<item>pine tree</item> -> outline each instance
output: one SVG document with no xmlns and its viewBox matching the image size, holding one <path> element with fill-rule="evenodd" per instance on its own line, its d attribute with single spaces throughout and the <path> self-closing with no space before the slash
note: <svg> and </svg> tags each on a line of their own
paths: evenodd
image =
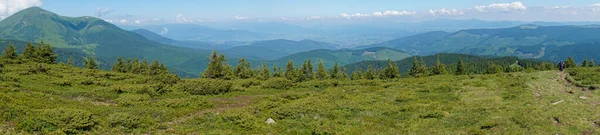
<svg viewBox="0 0 600 135">
<path fill-rule="evenodd" d="M 73 58 L 74 57 L 70 56 L 66 64 L 69 66 L 73 66 Z"/>
<path fill-rule="evenodd" d="M 426 76 L 428 73 L 427 68 L 422 58 L 420 60 L 415 57 L 413 57 L 413 64 L 409 73 L 409 75 L 413 77 L 417 77 Z"/>
<path fill-rule="evenodd" d="M 340 72 L 339 67 L 337 62 L 336 62 L 332 70 L 331 75 L 331 79 L 340 79 L 341 77 L 339 73 Z"/>
<path fill-rule="evenodd" d="M 112 68 L 111 71 L 118 72 L 122 72 L 123 67 L 124 69 L 125 64 L 122 59 L 123 58 L 119 56 L 117 59 L 117 62 L 114 63 Z"/>
<path fill-rule="evenodd" d="M 488 65 L 488 69 L 487 67 L 486 72 L 488 74 L 493 74 L 500 73 L 504 72 L 503 68 L 494 63 L 490 62 Z"/>
<path fill-rule="evenodd" d="M 37 61 L 43 63 L 53 64 L 56 63 L 57 57 L 57 56 L 53 51 L 52 47 L 48 44 L 43 44 L 43 42 L 38 46 L 37 53 Z"/>
<path fill-rule="evenodd" d="M 223 74 L 223 63 L 224 55 L 221 55 L 219 56 L 216 51 L 213 51 L 210 57 L 209 56 L 209 61 L 208 66 L 205 70 L 201 75 L 204 78 L 213 78 L 211 79 L 221 78 Z"/>
<path fill-rule="evenodd" d="M 231 66 L 227 61 L 224 66 L 223 73 L 224 71 L 223 79 L 227 80 L 231 80 L 235 79 L 235 75 L 233 70 Z"/>
<path fill-rule="evenodd" d="M 3 54 L 2 58 L 11 59 L 16 59 L 17 57 L 17 53 L 15 48 L 13 44 L 11 42 L 8 47 L 4 48 L 3 53 Z"/>
<path fill-rule="evenodd" d="M 237 78 L 246 79 L 252 77 L 252 72 L 250 67 L 250 63 L 245 60 L 244 58 L 240 58 L 239 60 L 238 58 L 238 63 L 234 70 L 234 73 Z"/>
<path fill-rule="evenodd" d="M 96 63 L 94 58 L 91 56 L 90 55 L 88 59 L 84 59 L 84 68 L 89 69 L 98 69 L 98 67 L 97 63 Z"/>
<path fill-rule="evenodd" d="M 358 80 L 363 79 L 363 73 L 362 69 L 359 68 L 357 69 L 353 72 L 351 76 L 352 80 Z"/>
<path fill-rule="evenodd" d="M 294 74 L 294 81 L 297 82 L 302 82 L 306 80 L 307 80 L 307 78 L 305 74 L 304 73 L 302 68 L 298 66 L 297 66 L 293 69 L 295 69 Z"/>
<path fill-rule="evenodd" d="M 446 69 L 446 65 L 441 63 L 439 59 L 439 54 L 438 57 L 436 61 L 435 68 L 433 70 L 433 75 L 441 75 L 448 74 L 448 71 Z"/>
<path fill-rule="evenodd" d="M 582 61 L 581 67 L 588 67 L 588 60 L 586 59 L 584 59 L 583 63 Z"/>
<path fill-rule="evenodd" d="M 588 65 L 588 67 L 592 67 L 596 66 L 594 60 L 592 59 Z"/>
<path fill-rule="evenodd" d="M 567 59 L 565 63 L 565 68 L 572 68 L 577 66 L 573 57 L 568 57 L 568 61 Z"/>
<path fill-rule="evenodd" d="M 278 69 L 276 65 L 273 65 L 272 69 L 273 77 L 281 77 L 281 73 L 280 75 Z"/>
<path fill-rule="evenodd" d="M 36 50 L 34 46 L 31 42 L 29 42 L 26 47 L 23 53 L 21 54 L 22 58 L 26 59 L 30 59 L 30 60 L 35 58 L 36 56 L 35 57 L 36 53 Z"/>
<path fill-rule="evenodd" d="M 286 70 L 284 74 L 285 78 L 287 78 L 289 80 L 295 80 L 296 73 L 295 72 L 294 65 L 292 60 L 289 60 L 286 66 Z"/>
<path fill-rule="evenodd" d="M 268 67 L 266 62 L 263 60 L 262 59 L 262 63 L 261 70 L 259 75 L 259 79 L 263 80 L 267 80 L 271 77 L 270 75 L 270 71 Z"/>
<path fill-rule="evenodd" d="M 367 69 L 364 74 L 364 78 L 363 76 L 364 79 L 372 80 L 376 78 L 377 78 L 376 72 L 372 65 L 369 65 Z"/>
<path fill-rule="evenodd" d="M 316 78 L 320 80 L 323 80 L 328 78 L 329 74 L 322 61 L 319 61 L 319 63 L 317 69 Z"/>
<path fill-rule="evenodd" d="M 380 78 L 383 79 L 389 79 L 400 78 L 400 75 L 399 70 L 395 62 L 392 62 L 391 59 L 388 59 L 387 63 L 387 67 L 381 71 Z"/>
<path fill-rule="evenodd" d="M 130 73 L 133 67 L 133 62 L 131 58 L 127 58 L 127 60 L 125 64 L 124 71 L 126 73 Z"/>
<path fill-rule="evenodd" d="M 340 74 L 341 78 L 341 79 L 346 80 L 344 79 L 349 79 L 348 75 L 347 74 L 347 70 L 344 66 L 343 68 L 342 66 Z"/>
<path fill-rule="evenodd" d="M 465 64 L 462 59 L 463 58 L 459 58 L 459 61 L 457 65 L 456 74 L 459 75 L 465 75 L 466 73 L 466 69 Z"/>
<path fill-rule="evenodd" d="M 302 72 L 308 80 L 312 80 L 314 77 L 314 66 L 313 68 L 312 63 L 310 59 L 306 60 L 302 66 Z"/>
<path fill-rule="evenodd" d="M 153 75 L 158 75 L 162 74 L 166 72 L 168 73 L 168 71 L 164 71 L 161 66 L 161 65 L 156 58 L 149 67 L 149 71 L 148 71 L 150 75 L 155 76 Z M 123 69 L 124 68 L 119 69 L 122 71 Z M 124 66 L 125 65 L 121 66 L 124 67 Z"/>
<path fill-rule="evenodd" d="M 139 58 L 134 58 L 132 63 L 131 64 L 131 68 L 130 73 L 139 74 L 141 73 L 142 69 L 141 70 L 141 65 L 138 59 Z"/>
<path fill-rule="evenodd" d="M 149 63 L 147 59 L 144 59 L 144 60 L 141 64 L 140 66 L 141 68 L 140 74 L 147 75 L 149 75 Z"/>
</svg>

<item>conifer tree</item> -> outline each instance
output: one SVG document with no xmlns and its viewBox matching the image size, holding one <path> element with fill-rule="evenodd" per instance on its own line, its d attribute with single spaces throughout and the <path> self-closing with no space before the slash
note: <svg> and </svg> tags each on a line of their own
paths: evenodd
<svg viewBox="0 0 600 135">
<path fill-rule="evenodd" d="M 441 75 L 448 74 L 448 71 L 446 69 L 446 65 L 441 63 L 439 59 L 439 55 L 438 58 L 437 58 L 435 66 L 433 70 L 433 75 Z"/>
<path fill-rule="evenodd" d="M 46 63 L 51 64 L 56 63 L 57 56 L 53 51 L 52 47 L 48 44 L 44 44 L 43 42 L 36 48 L 38 48 L 36 52 L 37 62 Z"/>
<path fill-rule="evenodd" d="M 273 77 L 281 77 L 281 74 L 280 74 L 276 65 L 273 65 L 272 69 Z"/>
<path fill-rule="evenodd" d="M 565 67 L 568 68 L 572 68 L 577 66 L 573 57 L 568 57 L 568 60 L 565 61 Z"/>
<path fill-rule="evenodd" d="M 363 79 L 363 73 L 362 69 L 359 68 L 357 69 L 353 72 L 351 76 L 352 80 L 358 80 Z"/>
<path fill-rule="evenodd" d="M 24 52 L 21 54 L 22 58 L 27 59 L 33 59 L 37 56 L 35 56 L 36 54 L 36 50 L 34 46 L 30 41 L 25 48 Z"/>
<path fill-rule="evenodd" d="M 223 79 L 227 80 L 231 80 L 235 79 L 235 75 L 231 66 L 227 61 L 224 66 L 223 73 L 224 71 Z"/>
<path fill-rule="evenodd" d="M 372 80 L 376 78 L 377 78 L 376 72 L 372 65 L 369 65 L 367 69 L 364 74 L 364 78 L 363 76 L 364 79 Z"/>
<path fill-rule="evenodd" d="M 122 72 L 125 66 L 125 64 L 123 60 L 122 61 L 122 57 L 119 56 L 117 59 L 117 62 L 114 63 L 112 68 L 111 71 L 118 72 Z"/>
<path fill-rule="evenodd" d="M 426 76 L 428 73 L 427 68 L 422 58 L 419 60 L 416 56 L 414 57 L 413 58 L 413 64 L 409 73 L 409 75 L 413 77 L 417 77 Z"/>
<path fill-rule="evenodd" d="M 347 72 L 347 68 L 343 67 L 342 67 L 340 71 L 342 72 L 340 72 L 341 76 L 340 74 L 341 78 L 341 79 L 346 80 L 344 79 L 349 79 Z"/>
<path fill-rule="evenodd" d="M 488 65 L 488 69 L 487 67 L 486 72 L 488 74 L 493 74 L 500 73 L 504 72 L 503 68 L 492 62 L 491 61 Z"/>
<path fill-rule="evenodd" d="M 308 80 L 312 80 L 314 77 L 314 68 L 312 64 L 311 59 L 306 60 L 302 66 L 302 72 Z"/>
<path fill-rule="evenodd" d="M 162 74 L 166 72 L 168 73 L 168 71 L 164 71 L 162 68 L 161 64 L 159 63 L 157 59 L 155 59 L 149 67 L 149 71 L 148 71 L 150 75 L 157 75 Z M 123 68 L 121 68 L 120 71 L 123 71 Z M 124 67 L 124 66 L 125 65 L 121 66 Z"/>
<path fill-rule="evenodd" d="M 141 65 L 138 59 L 139 58 L 134 58 L 132 64 L 131 63 L 131 68 L 130 73 L 139 74 L 140 74 L 142 69 L 141 70 Z"/>
<path fill-rule="evenodd" d="M 224 59 L 224 55 L 219 56 L 216 51 L 213 51 L 210 57 L 209 56 L 209 61 L 208 66 L 205 70 L 201 75 L 204 78 L 213 78 L 211 79 L 221 78 L 223 74 L 223 64 L 222 60 Z"/>
<path fill-rule="evenodd" d="M 91 56 L 90 55 L 88 59 L 84 59 L 84 67 L 87 69 L 98 69 L 98 67 L 97 63 L 96 63 L 94 58 Z"/>
<path fill-rule="evenodd" d="M 245 60 L 244 58 L 240 58 L 239 60 L 238 58 L 238 63 L 234 70 L 234 73 L 237 78 L 246 79 L 252 77 L 252 72 L 250 67 L 250 63 Z"/>
<path fill-rule="evenodd" d="M 69 66 L 73 66 L 73 58 L 74 57 L 70 56 L 66 64 Z"/>
<path fill-rule="evenodd" d="M 588 60 L 586 59 L 584 59 L 581 65 L 581 67 L 588 67 Z"/>
<path fill-rule="evenodd" d="M 267 80 L 271 77 L 270 75 L 270 71 L 268 67 L 266 62 L 263 60 L 262 59 L 262 63 L 261 70 L 259 75 L 259 79 L 263 80 Z"/>
<path fill-rule="evenodd" d="M 145 60 L 141 63 L 140 68 L 141 66 L 141 70 L 140 74 L 147 75 L 149 75 L 149 63 L 147 59 L 143 59 Z"/>
<path fill-rule="evenodd" d="M 133 67 L 133 62 L 131 58 L 127 58 L 127 60 L 125 64 L 124 70 L 126 70 L 123 72 L 127 73 L 130 73 Z"/>
<path fill-rule="evenodd" d="M 292 60 L 289 60 L 286 66 L 286 70 L 284 74 L 285 78 L 287 78 L 289 80 L 296 80 L 294 79 L 296 75 L 294 65 Z"/>
<path fill-rule="evenodd" d="M 340 73 L 339 67 L 337 62 L 336 62 L 332 70 L 331 75 L 331 79 L 340 79 L 341 77 L 339 71 Z"/>
<path fill-rule="evenodd" d="M 17 53 L 15 48 L 13 44 L 11 44 L 13 43 L 9 44 L 9 46 L 5 48 L 4 49 L 2 54 L 3 54 L 2 58 L 11 59 L 16 59 L 17 57 Z"/>
<path fill-rule="evenodd" d="M 320 80 L 323 80 L 328 78 L 329 74 L 322 61 L 320 59 L 317 69 L 316 78 Z"/>
<path fill-rule="evenodd" d="M 464 63 L 462 58 L 459 58 L 459 61 L 457 65 L 456 74 L 459 75 L 464 75 L 466 74 L 466 70 L 465 63 Z"/>
<path fill-rule="evenodd" d="M 304 73 L 302 68 L 298 66 L 296 66 L 295 69 L 294 81 L 298 82 L 302 82 L 306 80 L 307 80 L 307 78 L 305 74 Z"/>
<path fill-rule="evenodd" d="M 588 65 L 588 67 L 592 67 L 596 66 L 594 60 L 592 59 Z"/>
</svg>

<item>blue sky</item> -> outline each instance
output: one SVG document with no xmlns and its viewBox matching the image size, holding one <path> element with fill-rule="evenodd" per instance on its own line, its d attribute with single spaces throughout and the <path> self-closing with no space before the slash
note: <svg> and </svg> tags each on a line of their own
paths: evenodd
<svg viewBox="0 0 600 135">
<path fill-rule="evenodd" d="M 237 21 L 298 21 L 325 20 L 362 21 L 366 20 L 397 21 L 419 21 L 443 18 L 452 19 L 512 20 L 531 21 L 600 21 L 600 0 L 524 0 L 520 1 L 510 0 L 0 0 L 0 18 L 4 18 L 17 10 L 32 6 L 38 6 L 56 13 L 67 16 L 92 16 L 101 18 L 114 23 L 130 24 L 135 25 L 158 23 L 191 23 Z"/>
</svg>

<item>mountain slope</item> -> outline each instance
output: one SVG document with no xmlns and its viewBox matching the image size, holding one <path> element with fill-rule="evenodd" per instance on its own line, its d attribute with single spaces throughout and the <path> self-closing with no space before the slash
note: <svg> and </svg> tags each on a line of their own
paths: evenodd
<svg viewBox="0 0 600 135">
<path fill-rule="evenodd" d="M 191 41 L 214 42 L 237 41 L 248 41 L 263 40 L 268 37 L 268 34 L 264 34 L 242 30 L 225 30 L 208 27 L 199 25 L 191 24 L 165 24 L 167 25 L 162 25 L 146 26 L 141 28 L 146 29 L 155 33 L 160 33 L 162 36 L 177 40 L 184 41 Z"/>
<path fill-rule="evenodd" d="M 233 48 L 224 51 L 225 54 L 237 55 L 240 56 L 257 59 L 261 59 L 272 60 L 280 58 L 289 55 L 297 53 L 320 49 L 331 49 L 329 50 L 337 49 L 336 45 L 333 45 L 328 43 L 320 42 L 309 40 L 304 40 L 298 41 L 279 39 L 280 40 L 275 40 L 259 41 L 251 43 L 250 45 L 233 47 Z"/>
<path fill-rule="evenodd" d="M 93 55 L 100 60 L 104 68 L 109 68 L 118 56 L 146 59 L 152 60 L 157 59 L 169 66 L 174 66 L 192 59 L 203 59 L 205 60 L 210 51 L 185 48 L 167 45 L 148 40 L 142 36 L 135 33 L 123 30 L 109 23 L 97 18 L 89 17 L 78 17 L 74 18 L 61 16 L 37 7 L 33 7 L 20 11 L 0 22 L 0 27 L 3 31 L 0 32 L 0 38 L 27 41 L 38 41 L 43 40 L 48 43 L 57 48 L 74 48 Z M 195 75 L 203 69 L 200 65 L 205 65 L 198 63 L 198 68 L 183 68 L 172 67 L 183 72 Z"/>
<path fill-rule="evenodd" d="M 305 52 L 298 53 L 287 56 L 270 62 L 278 65 L 285 65 L 288 60 L 293 60 L 297 64 L 310 59 L 315 63 L 316 63 L 320 60 L 324 62 L 324 63 L 327 68 L 331 68 L 336 62 L 341 65 L 343 65 L 355 62 L 367 60 L 385 60 L 389 59 L 394 60 L 400 60 L 405 58 L 410 57 L 410 55 L 400 50 L 393 49 L 382 47 L 375 47 L 371 48 L 356 50 L 330 50 L 322 49 Z"/>
<path fill-rule="evenodd" d="M 515 57 L 487 57 L 471 55 L 466 54 L 446 53 L 440 53 L 440 54 L 418 57 L 419 59 L 422 58 L 425 63 L 428 67 L 434 66 L 438 58 L 440 59 L 440 62 L 447 65 L 447 70 L 452 73 L 456 70 L 456 63 L 461 59 L 468 65 L 466 68 L 468 72 L 480 74 L 486 71 L 480 69 L 486 69 L 489 65 L 490 61 L 498 65 L 503 67 L 507 67 L 518 62 L 523 68 L 527 64 L 531 64 L 535 65 L 539 64 L 544 61 L 540 60 L 530 59 L 522 59 Z M 349 72 L 358 69 L 362 69 L 363 71 L 367 69 L 370 64 L 376 69 L 382 69 L 387 67 L 387 61 L 383 60 L 378 60 L 374 61 L 362 61 L 345 65 L 343 67 L 347 68 Z M 398 66 L 400 71 L 403 75 L 407 74 L 411 68 L 413 63 L 413 59 L 414 58 L 410 57 L 402 60 L 395 61 Z"/>
<path fill-rule="evenodd" d="M 381 43 L 370 45 L 365 47 L 377 47 L 381 46 L 382 47 L 397 48 L 402 49 L 412 54 L 418 54 L 419 50 L 415 50 L 410 48 L 416 48 L 434 43 L 439 40 L 441 40 L 445 37 L 451 34 L 451 33 L 440 31 L 432 31 L 434 32 L 429 32 L 401 38 Z"/>
</svg>

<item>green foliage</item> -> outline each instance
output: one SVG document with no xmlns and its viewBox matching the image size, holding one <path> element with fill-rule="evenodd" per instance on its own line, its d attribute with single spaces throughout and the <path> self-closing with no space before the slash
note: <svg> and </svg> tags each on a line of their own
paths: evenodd
<svg viewBox="0 0 600 135">
<path fill-rule="evenodd" d="M 457 67 L 455 71 L 456 75 L 465 75 L 467 72 L 465 67 L 465 63 L 463 62 L 462 58 L 459 58 L 459 63 L 458 61 Z"/>
<path fill-rule="evenodd" d="M 3 53 L 2 58 L 11 59 L 16 59 L 17 57 L 17 53 L 15 48 L 13 44 L 12 43 L 8 45 L 10 46 L 4 48 Z"/>
<path fill-rule="evenodd" d="M 387 67 L 386 68 L 382 70 L 382 72 L 380 76 L 381 79 L 391 79 L 400 78 L 401 76 L 398 67 L 395 65 L 398 65 L 390 60 L 392 59 L 388 59 L 387 63 Z"/>
<path fill-rule="evenodd" d="M 66 64 L 70 66 L 73 66 L 73 56 L 70 56 Z"/>
<path fill-rule="evenodd" d="M 63 132 L 69 134 L 76 134 L 91 130 L 98 124 L 96 119 L 94 115 L 88 111 L 84 110 L 74 109 L 68 109 L 61 108 L 57 109 L 44 109 L 35 111 L 35 113 L 28 114 L 28 116 L 20 120 L 21 121 L 17 124 L 17 128 L 28 132 L 41 133 L 58 133 Z"/>
<path fill-rule="evenodd" d="M 226 93 L 232 91 L 232 89 L 233 83 L 229 81 L 216 79 L 195 79 L 193 80 L 186 80 L 177 84 L 175 87 L 179 90 L 186 91 L 184 92 L 188 92 L 191 94 L 198 95 L 219 94 Z"/>
<path fill-rule="evenodd" d="M 268 80 L 263 83 L 262 84 L 262 88 L 275 89 L 281 90 L 285 90 L 289 89 L 294 86 L 294 83 L 292 81 L 285 78 L 273 78 Z"/>
<path fill-rule="evenodd" d="M 295 80 L 296 75 L 294 65 L 292 60 L 289 60 L 287 64 L 286 65 L 286 70 L 284 74 L 285 78 L 287 78 L 289 80 Z"/>
<path fill-rule="evenodd" d="M 84 59 L 84 68 L 89 69 L 98 69 L 98 66 L 96 62 L 95 58 L 94 58 L 91 56 L 89 56 L 88 59 Z"/>
<path fill-rule="evenodd" d="M 588 60 L 586 59 L 585 58 L 580 66 L 583 67 L 588 67 Z"/>
<path fill-rule="evenodd" d="M 329 78 L 334 79 L 342 79 L 343 77 L 342 73 L 343 73 L 340 69 L 337 63 L 336 62 L 333 68 L 331 73 L 331 77 Z"/>
<path fill-rule="evenodd" d="M 568 75 L 567 79 L 578 86 L 593 89 L 600 89 L 600 68 L 596 67 L 591 68 L 589 67 L 578 67 L 570 69 L 569 68 L 566 72 L 569 74 Z"/>
<path fill-rule="evenodd" d="M 241 58 L 240 58 L 236 67 L 235 68 L 234 73 L 237 78 L 246 79 L 251 78 L 252 76 L 252 72 L 250 67 L 250 63 L 245 60 L 247 59 Z"/>
<path fill-rule="evenodd" d="M 326 70 L 324 65 L 322 61 L 319 61 L 318 67 L 317 69 L 316 78 L 320 80 L 323 80 L 328 78 L 329 76 L 329 74 L 327 70 Z"/>
<path fill-rule="evenodd" d="M 494 63 L 490 63 L 487 70 L 486 71 L 487 74 L 492 74 L 503 73 L 504 71 L 504 69 L 500 66 Z"/>
<path fill-rule="evenodd" d="M 569 57 L 564 63 L 565 63 L 565 68 L 572 68 L 577 66 L 577 65 L 573 57 Z"/>
<path fill-rule="evenodd" d="M 596 66 L 594 60 L 591 60 L 588 66 L 589 67 L 595 67 Z"/>
<path fill-rule="evenodd" d="M 119 112 L 108 115 L 107 120 L 110 127 L 115 128 L 123 128 L 128 130 L 126 131 L 130 131 L 134 129 L 143 128 L 149 127 L 154 124 L 152 121 L 147 120 L 143 119 L 138 116 L 127 113 Z"/>
<path fill-rule="evenodd" d="M 364 74 L 364 79 L 372 80 L 378 78 L 378 75 L 376 69 L 374 69 L 372 65 L 369 65 L 367 69 Z"/>
<path fill-rule="evenodd" d="M 304 75 L 306 79 L 310 80 L 314 79 L 315 75 L 314 72 L 314 68 L 312 64 L 311 59 L 308 59 L 308 60 L 304 62 L 301 69 L 303 71 L 301 71 L 303 75 Z"/>
<path fill-rule="evenodd" d="M 224 67 L 225 57 L 222 53 L 220 56 L 216 51 L 213 51 L 211 55 L 209 57 L 210 59 L 207 67 L 203 73 L 200 75 L 204 78 L 218 79 L 217 78 L 221 79 L 225 76 Z"/>
<path fill-rule="evenodd" d="M 413 57 L 413 62 L 412 67 L 409 73 L 410 76 L 413 77 L 420 77 L 427 76 L 428 74 L 427 66 L 426 65 L 422 58 L 419 60 L 418 61 L 417 57 Z"/>
<path fill-rule="evenodd" d="M 435 67 L 433 69 L 432 75 L 443 75 L 448 74 L 448 72 L 446 68 L 446 65 L 440 62 L 439 57 L 439 55 L 437 55 L 436 64 L 435 62 Z"/>
<path fill-rule="evenodd" d="M 262 80 L 266 80 L 270 78 L 271 77 L 270 70 L 265 61 L 263 59 L 263 64 L 262 64 L 260 72 L 258 78 Z"/>
</svg>

